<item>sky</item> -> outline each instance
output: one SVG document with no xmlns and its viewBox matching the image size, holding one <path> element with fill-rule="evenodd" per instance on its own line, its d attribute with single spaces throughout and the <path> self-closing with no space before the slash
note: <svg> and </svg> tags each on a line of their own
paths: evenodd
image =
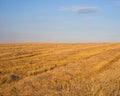
<svg viewBox="0 0 120 96">
<path fill-rule="evenodd" d="M 74 43 L 83 42 L 120 42 L 120 0 L 0 0 L 0 43 L 4 43 L 25 42 L 60 42 L 64 43 L 68 42 L 70 43 L 76 42 Z"/>
</svg>

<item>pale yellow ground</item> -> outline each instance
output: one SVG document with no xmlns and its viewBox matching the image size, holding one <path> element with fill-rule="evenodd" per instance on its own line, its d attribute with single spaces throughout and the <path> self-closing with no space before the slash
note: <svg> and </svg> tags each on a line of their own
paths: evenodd
<svg viewBox="0 0 120 96">
<path fill-rule="evenodd" d="M 22 43 L 20 44 L 0 44 L 0 96 L 120 96 L 120 43 L 104 43 L 82 44 L 66 44 L 44 43 Z"/>
</svg>

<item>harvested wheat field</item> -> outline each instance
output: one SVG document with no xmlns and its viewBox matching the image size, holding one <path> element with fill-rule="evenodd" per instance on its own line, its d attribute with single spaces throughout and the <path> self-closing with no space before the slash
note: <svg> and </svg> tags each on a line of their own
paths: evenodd
<svg viewBox="0 0 120 96">
<path fill-rule="evenodd" d="M 70 44 L 44 43 L 21 43 L 17 44 L 0 44 L 0 96 L 120 96 L 120 44 L 118 43 L 106 43 L 78 44 Z"/>
</svg>

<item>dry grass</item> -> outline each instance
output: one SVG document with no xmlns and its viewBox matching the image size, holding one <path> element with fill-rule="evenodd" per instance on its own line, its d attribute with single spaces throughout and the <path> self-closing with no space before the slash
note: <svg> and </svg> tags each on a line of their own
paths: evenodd
<svg viewBox="0 0 120 96">
<path fill-rule="evenodd" d="M 56 44 L 50 43 L 27 43 L 25 44 L 0 44 L 0 96 L 120 96 L 120 44 L 118 43 L 85 44 Z"/>
</svg>

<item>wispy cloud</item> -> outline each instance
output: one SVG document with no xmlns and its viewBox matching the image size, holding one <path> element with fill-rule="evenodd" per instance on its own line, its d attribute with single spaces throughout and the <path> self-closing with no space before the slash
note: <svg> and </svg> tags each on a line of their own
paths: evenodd
<svg viewBox="0 0 120 96">
<path fill-rule="evenodd" d="M 63 6 L 58 9 L 61 11 L 71 11 L 81 13 L 94 13 L 98 11 L 98 7 L 63 7 Z"/>
</svg>

